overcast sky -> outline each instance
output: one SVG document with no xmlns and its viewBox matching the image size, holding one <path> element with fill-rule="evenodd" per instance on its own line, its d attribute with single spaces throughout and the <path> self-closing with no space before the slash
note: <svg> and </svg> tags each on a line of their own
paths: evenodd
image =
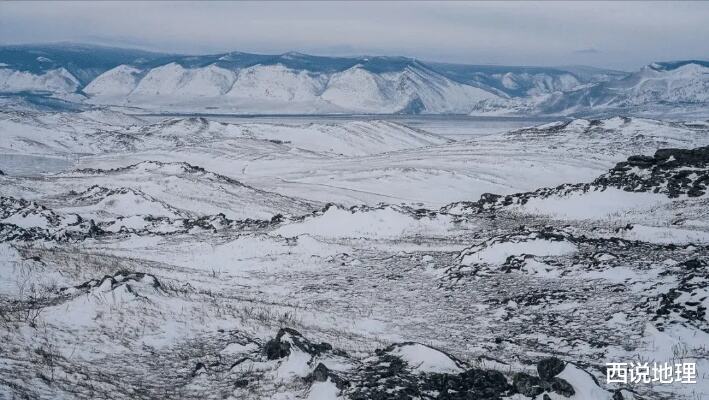
<svg viewBox="0 0 709 400">
<path fill-rule="evenodd" d="M 539 65 L 561 65 L 582 64 L 631 70 L 654 61 L 682 59 L 709 59 L 709 2 L 479 2 L 259 2 L 144 2 L 0 2 L 0 40 L 3 44 L 69 41 L 123 46 L 182 53 L 210 53 L 235 50 L 262 53 L 279 53 L 290 51 L 327 55 L 404 55 L 426 60 L 482 64 Z"/>
</svg>

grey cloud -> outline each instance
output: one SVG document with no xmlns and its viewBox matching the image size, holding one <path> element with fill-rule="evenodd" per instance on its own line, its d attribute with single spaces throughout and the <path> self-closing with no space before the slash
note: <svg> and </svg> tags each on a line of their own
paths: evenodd
<svg viewBox="0 0 709 400">
<path fill-rule="evenodd" d="M 709 23 L 709 2 L 377 2 L 65 2 L 0 2 L 0 41 L 11 43 L 55 41 L 75 41 L 127 46 L 175 52 L 202 53 L 235 50 L 268 53 L 293 51 L 339 55 L 380 54 L 399 55 L 453 62 L 530 65 L 587 64 L 617 68 L 632 69 L 657 60 L 709 57 Z M 602 57 L 594 57 L 588 49 L 603 49 Z"/>
</svg>

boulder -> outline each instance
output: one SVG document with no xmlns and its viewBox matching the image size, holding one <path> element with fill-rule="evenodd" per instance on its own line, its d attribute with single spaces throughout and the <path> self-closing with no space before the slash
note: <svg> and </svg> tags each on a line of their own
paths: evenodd
<svg viewBox="0 0 709 400">
<path fill-rule="evenodd" d="M 538 362 L 537 367 L 538 376 L 543 380 L 550 380 L 557 375 L 562 372 L 566 364 L 565 362 L 555 357 L 549 357 L 542 360 Z"/>
</svg>

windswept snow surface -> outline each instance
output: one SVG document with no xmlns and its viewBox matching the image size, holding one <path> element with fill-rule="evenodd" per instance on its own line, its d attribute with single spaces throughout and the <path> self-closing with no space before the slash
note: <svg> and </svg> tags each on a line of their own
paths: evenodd
<svg viewBox="0 0 709 400">
<path fill-rule="evenodd" d="M 138 117 L 105 108 L 59 113 L 17 107 L 0 112 L 0 165 L 16 165 L 0 175 L 0 398 L 231 399 L 614 399 L 704 399 L 709 395 L 707 340 L 709 336 L 709 124 L 623 117 L 567 120 L 457 141 L 390 121 L 304 121 L 300 123 L 224 123 L 206 118 Z M 372 67 L 350 66 L 310 74 L 274 63 L 232 75 L 225 64 L 246 56 L 231 54 L 209 68 L 176 62 L 154 67 L 147 75 L 125 68 L 109 70 L 86 87 L 90 91 L 146 99 L 181 92 L 200 99 L 215 96 L 293 102 L 349 101 L 347 107 L 381 107 L 418 96 L 412 106 L 439 104 L 436 96 L 470 96 L 465 90 L 423 70 L 371 71 Z M 697 384 L 607 384 L 603 370 L 608 362 L 696 362 Z M 500 77 L 511 95 L 541 83 L 527 76 Z M 16 164 L 46 158 L 60 158 L 67 164 L 43 173 Z M 382 97 L 348 96 L 359 81 Z M 280 84 L 264 84 L 264 76 L 278 75 Z M 338 74 L 338 81 L 323 81 L 318 74 Z M 422 78 L 438 89 L 426 92 Z"/>
</svg>

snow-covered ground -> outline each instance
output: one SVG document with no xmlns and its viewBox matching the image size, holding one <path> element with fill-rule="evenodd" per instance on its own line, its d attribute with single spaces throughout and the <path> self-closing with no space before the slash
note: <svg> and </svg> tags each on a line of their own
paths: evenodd
<svg viewBox="0 0 709 400">
<path fill-rule="evenodd" d="M 0 398 L 436 399 L 709 399 L 709 174 L 709 122 L 674 122 L 637 118 L 576 119 L 502 131 L 471 126 L 472 134 L 442 135 L 399 120 L 231 120 L 194 117 L 144 118 L 106 109 L 57 113 L 28 110 L 0 111 L 0 192 Z M 147 98 L 165 89 L 164 76 L 187 74 L 200 85 L 179 88 L 192 94 L 228 96 L 227 84 L 236 78 L 218 69 L 188 73 L 174 67 L 138 81 L 131 69 L 112 70 L 110 79 L 97 78 L 87 90 L 120 96 L 126 85 Z M 606 384 L 604 367 L 609 362 L 695 362 L 697 384 Z M 286 74 L 290 85 L 268 91 L 274 99 L 291 98 L 323 83 L 313 77 L 273 68 L 239 78 L 239 96 L 263 96 L 260 74 Z M 347 97 L 347 89 L 369 78 L 349 69 L 320 96 L 364 107 L 364 99 Z"/>
</svg>

